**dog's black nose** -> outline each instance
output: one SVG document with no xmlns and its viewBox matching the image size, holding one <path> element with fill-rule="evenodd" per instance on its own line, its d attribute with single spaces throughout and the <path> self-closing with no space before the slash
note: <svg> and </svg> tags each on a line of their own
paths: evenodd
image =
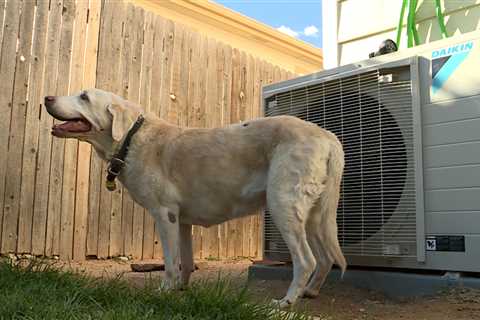
<svg viewBox="0 0 480 320">
<path fill-rule="evenodd" d="M 52 105 L 54 102 L 55 101 L 55 97 L 53 96 L 46 96 L 44 100 L 45 107 L 46 105 L 47 107 Z"/>
</svg>

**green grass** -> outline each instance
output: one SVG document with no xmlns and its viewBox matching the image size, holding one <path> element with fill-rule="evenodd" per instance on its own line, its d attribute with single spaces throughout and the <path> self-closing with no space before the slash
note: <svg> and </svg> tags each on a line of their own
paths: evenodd
<svg viewBox="0 0 480 320">
<path fill-rule="evenodd" d="M 70 272 L 64 272 L 47 263 L 34 261 L 23 267 L 4 261 L 0 261 L 0 319 L 113 319 L 117 320 L 128 319 L 231 319 L 294 320 L 307 319 L 307 315 L 284 315 L 266 304 L 256 304 L 251 301 L 248 289 L 244 287 L 240 288 L 228 280 L 220 278 L 216 281 L 202 281 L 194 283 L 187 290 L 180 292 L 158 290 L 158 282 L 149 279 L 145 288 L 139 288 L 132 286 L 122 278 L 110 279 L 96 279 Z"/>
</svg>

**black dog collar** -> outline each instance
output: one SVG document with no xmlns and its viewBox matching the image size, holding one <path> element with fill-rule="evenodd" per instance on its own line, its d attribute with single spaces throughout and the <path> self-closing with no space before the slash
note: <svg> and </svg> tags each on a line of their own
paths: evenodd
<svg viewBox="0 0 480 320">
<path fill-rule="evenodd" d="M 106 179 L 106 188 L 110 191 L 115 191 L 116 187 L 115 179 L 121 172 L 125 164 L 125 159 L 128 153 L 128 149 L 131 142 L 133 136 L 140 128 L 145 120 L 143 116 L 140 114 L 135 123 L 127 133 L 125 138 L 117 153 L 111 158 L 107 171 L 108 173 Z"/>
</svg>

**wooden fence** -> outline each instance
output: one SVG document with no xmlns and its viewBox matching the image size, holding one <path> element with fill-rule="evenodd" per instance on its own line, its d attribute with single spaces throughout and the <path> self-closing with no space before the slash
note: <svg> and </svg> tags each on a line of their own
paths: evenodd
<svg viewBox="0 0 480 320">
<path fill-rule="evenodd" d="M 0 0 L 0 252 L 52 256 L 57 255 L 64 259 L 104 258 L 118 256 L 128 256 L 138 259 L 162 258 L 162 253 L 153 218 L 134 202 L 124 188 L 110 194 L 104 187 L 105 165 L 87 144 L 71 140 L 52 139 L 50 132 L 53 120 L 42 107 L 43 95 L 65 95 L 90 87 L 97 87 L 117 93 L 170 121 L 183 126 L 216 127 L 260 116 L 260 90 L 262 85 L 289 78 L 294 75 L 265 61 L 200 34 L 122 1 L 70 0 Z M 193 233 L 195 258 L 220 258 L 259 255 L 261 246 L 261 221 L 258 215 L 206 229 L 195 226 Z"/>
</svg>

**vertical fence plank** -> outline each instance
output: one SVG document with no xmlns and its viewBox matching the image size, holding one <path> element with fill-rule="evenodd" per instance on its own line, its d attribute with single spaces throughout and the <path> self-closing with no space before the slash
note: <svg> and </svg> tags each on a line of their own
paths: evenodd
<svg viewBox="0 0 480 320">
<path fill-rule="evenodd" d="M 1 58 L 3 38 L 4 30 L 7 28 L 4 28 L 4 23 L 6 4 L 6 0 L 0 0 L 0 58 Z M 4 195 L 0 196 L 0 224 L 2 223 L 3 217 L 3 196 Z M 0 228 L 0 253 L 1 251 L 1 247 L 2 239 L 1 241 L 2 235 L 2 228 Z M 3 183 L 3 178 L 1 181 L 0 179 L 0 183 Z M 0 187 L 0 191 L 1 189 L 3 192 L 3 187 Z M 0 124 L 1 127 L 4 124 Z M 1 166 L 4 163 L 0 163 Z"/>
<path fill-rule="evenodd" d="M 165 51 L 162 80 L 162 87 L 161 98 L 162 104 L 161 115 L 164 119 L 173 124 L 179 124 L 180 120 L 180 115 L 179 110 L 186 99 L 186 93 L 182 89 L 182 75 L 184 76 L 185 63 L 186 63 L 183 53 L 185 42 L 185 29 L 184 25 L 167 23 L 165 34 Z M 154 243 L 156 240 L 158 250 L 159 241 L 158 232 L 158 227 L 154 225 Z M 147 213 L 144 219 L 150 223 L 152 217 Z"/>
<path fill-rule="evenodd" d="M 162 79 L 164 63 L 163 62 L 164 57 L 165 25 L 165 21 L 162 17 L 158 16 L 153 16 L 153 23 L 152 53 L 151 62 L 152 63 L 151 70 L 151 78 L 152 76 L 151 84 L 150 107 L 150 111 L 155 115 L 159 116 L 161 107 L 161 103 Z"/>
<path fill-rule="evenodd" d="M 91 172 L 95 172 L 95 176 L 91 178 L 91 185 L 96 189 L 90 190 L 90 201 L 98 201 L 98 220 L 96 221 L 95 250 L 95 254 L 97 258 L 104 258 L 108 257 L 110 217 L 112 194 L 106 190 L 104 185 L 105 167 L 104 161 L 96 153 L 91 163 Z M 109 0 L 104 0 L 102 7 L 102 31 L 99 42 L 100 52 L 97 65 L 96 86 L 101 89 L 111 91 L 113 87 L 111 83 L 114 68 L 113 63 L 113 49 L 115 45 L 113 41 L 113 30 L 118 22 L 116 14 L 116 7 L 114 2 Z M 98 195 L 93 195 L 94 191 Z M 95 197 L 93 200 L 91 196 Z"/>
<path fill-rule="evenodd" d="M 129 99 L 129 73 L 132 66 L 131 62 L 132 56 L 132 38 L 134 14 L 133 6 L 129 3 L 126 8 L 125 20 L 123 29 L 122 40 L 121 67 L 120 73 L 122 85 L 119 94 L 126 99 Z M 123 251 L 125 256 L 132 257 L 134 254 L 133 249 L 134 245 L 133 240 L 133 201 L 127 190 L 122 186 L 123 190 L 122 209 L 122 232 L 124 236 L 123 243 Z"/>
<path fill-rule="evenodd" d="M 181 64 L 181 48 L 183 40 L 184 30 L 183 26 L 174 23 L 174 30 L 173 45 L 172 54 L 170 62 L 171 66 L 171 71 L 169 84 L 169 88 L 165 88 L 169 91 L 166 91 L 169 95 L 168 103 L 166 105 L 167 109 L 166 111 L 165 120 L 173 124 L 177 124 L 178 117 L 177 112 L 178 103 L 177 102 L 177 96 L 179 93 L 179 88 Z"/>
<path fill-rule="evenodd" d="M 264 61 L 263 64 L 263 85 L 268 85 L 273 83 L 273 77 L 274 67 L 271 63 L 267 62 Z M 263 242 L 264 240 L 262 235 L 261 242 L 261 247 L 262 249 L 264 244 Z M 263 220 L 262 222 L 262 231 L 263 229 Z"/>
<path fill-rule="evenodd" d="M 31 56 L 31 51 L 33 27 L 34 13 L 35 6 L 24 3 L 22 10 L 19 34 L 18 49 L 16 63 L 11 113 L 10 132 L 8 143 L 8 153 L 6 169 L 5 196 L 2 246 L 3 252 L 15 252 L 17 248 L 18 233 L 17 232 L 20 206 L 21 176 L 21 167 L 23 152 L 22 147 L 23 143 L 26 118 L 25 117 L 27 105 L 26 97 L 28 87 L 29 67 Z"/>
<path fill-rule="evenodd" d="M 115 75 L 111 83 L 111 91 L 122 96 L 125 89 L 124 78 L 117 76 L 125 73 L 125 64 L 129 65 L 131 62 L 125 60 L 125 56 L 130 57 L 128 52 L 131 48 L 125 41 L 125 35 L 127 31 L 128 25 L 127 19 L 129 7 L 123 3 L 114 10 L 115 27 L 115 31 L 112 35 L 112 43 L 111 48 L 114 57 L 113 63 Z M 123 254 L 122 224 L 124 220 L 123 215 L 123 202 L 126 197 L 125 192 L 126 190 L 119 182 L 116 191 L 111 192 L 111 204 L 109 218 L 109 222 L 105 216 L 105 225 L 109 224 L 108 230 L 109 234 L 108 241 L 108 257 L 116 257 Z M 107 248 L 102 248 L 102 255 L 106 253 Z M 105 171 L 108 164 L 104 162 Z"/>
<path fill-rule="evenodd" d="M 189 37 L 189 41 L 191 45 L 190 53 L 189 74 L 187 105 L 187 126 L 192 127 L 196 127 L 200 126 L 198 115 L 200 107 L 200 103 L 199 99 L 200 93 L 200 83 L 202 75 L 201 71 L 203 68 L 202 61 L 202 46 L 201 37 L 197 32 L 192 32 Z M 193 251 L 195 260 L 201 257 L 202 242 L 201 235 L 201 228 L 198 226 L 193 226 L 192 231 Z"/>
<path fill-rule="evenodd" d="M 37 164 L 36 168 L 35 191 L 34 213 L 32 231 L 32 253 L 35 255 L 52 255 L 51 247 L 52 229 L 46 227 L 53 224 L 53 214 L 49 214 L 48 209 L 48 202 L 50 178 L 50 169 L 52 142 L 52 138 L 50 133 L 53 119 L 46 111 L 42 103 L 39 111 L 40 115 Z M 43 91 L 42 95 L 54 95 L 56 86 L 60 43 L 60 37 L 57 35 L 61 32 L 62 22 L 62 13 L 63 3 L 61 1 L 51 4 L 49 16 L 45 60 L 45 72 L 43 80 Z M 47 238 L 49 242 L 47 251 Z"/>
<path fill-rule="evenodd" d="M 185 28 L 183 31 L 184 35 L 183 36 L 181 51 L 181 58 L 180 63 L 181 67 L 180 72 L 180 81 L 179 86 L 177 90 L 178 92 L 176 100 L 177 104 L 177 109 L 178 119 L 177 123 L 179 126 L 186 127 L 188 122 L 188 106 L 189 74 L 190 53 L 191 45 L 190 39 L 191 31 Z"/>
<path fill-rule="evenodd" d="M 253 118 L 258 118 L 263 116 L 262 103 L 262 96 L 263 74 L 263 61 L 258 58 L 255 58 L 254 65 L 254 102 L 253 106 L 252 113 Z"/>
<path fill-rule="evenodd" d="M 99 49 L 96 78 L 96 87 L 108 91 L 115 91 L 115 82 L 119 79 L 117 74 L 119 51 L 119 44 L 114 41 L 118 39 L 118 34 L 121 33 L 122 22 L 118 17 L 119 10 L 123 10 L 124 2 L 116 3 L 109 0 L 103 1 L 101 13 L 101 32 L 99 42 Z M 110 224 L 112 204 L 112 193 L 107 190 L 104 185 L 104 179 L 106 172 L 106 164 L 97 153 L 91 159 L 91 173 L 94 172 L 95 176 L 91 176 L 91 187 L 89 201 L 98 200 L 98 213 L 96 208 L 92 208 L 97 217 L 94 225 L 92 229 L 96 229 L 96 235 L 91 234 L 95 239 L 94 248 L 95 255 L 99 258 L 107 258 L 109 254 L 110 236 Z M 89 251 L 89 242 L 87 239 L 87 250 Z"/>
<path fill-rule="evenodd" d="M 164 48 L 165 32 L 164 34 L 165 26 L 165 20 L 157 15 L 154 19 L 153 55 L 152 60 L 153 64 L 152 69 L 151 98 L 150 103 L 150 109 L 153 114 L 159 116 L 161 107 L 160 102 L 162 89 L 162 80 L 163 70 Z M 163 257 L 163 253 L 161 244 L 158 233 L 156 232 L 154 222 L 153 224 L 153 256 L 155 259 L 159 259 Z"/>
<path fill-rule="evenodd" d="M 76 163 L 70 166 L 70 161 L 77 158 L 77 149 L 71 145 L 72 141 L 69 141 L 67 148 L 67 161 L 70 171 L 68 175 L 64 176 L 65 150 L 66 139 L 53 138 L 52 143 L 52 153 L 50 167 L 50 178 L 48 208 L 48 214 L 52 216 L 51 223 L 47 225 L 47 234 L 50 230 L 50 237 L 47 237 L 47 248 L 53 255 L 60 255 L 64 258 L 70 259 L 71 255 L 63 247 L 62 237 L 67 233 L 71 234 L 70 225 L 73 209 L 74 193 L 75 175 L 70 173 L 76 171 Z M 59 72 L 56 87 L 56 95 L 67 95 L 69 90 L 69 81 L 71 64 L 73 37 L 75 14 L 75 4 L 74 0 L 64 0 L 62 11 L 62 28 L 60 36 L 60 48 L 58 64 Z M 54 123 L 60 123 L 63 121 L 54 120 Z"/>
<path fill-rule="evenodd" d="M 208 38 L 204 35 L 200 36 L 199 49 L 199 58 L 200 70 L 199 70 L 195 109 L 195 126 L 202 128 L 206 127 L 206 92 L 207 84 L 208 48 Z M 196 225 L 192 230 L 193 241 L 196 243 L 193 247 L 194 251 L 194 257 L 198 259 L 204 258 L 208 255 L 204 250 L 205 246 L 204 242 L 206 241 L 205 236 L 205 228 Z"/>
<path fill-rule="evenodd" d="M 217 93 L 215 113 L 215 117 L 216 121 L 215 126 L 218 127 L 223 127 L 225 118 L 224 117 L 225 90 L 226 86 L 225 81 L 226 68 L 225 57 L 225 45 L 219 41 L 216 46 L 216 53 L 215 57 L 217 66 L 216 70 L 217 88 Z M 224 257 L 225 247 L 222 242 L 225 240 L 225 233 L 224 224 L 217 225 L 217 247 L 218 259 L 222 259 Z"/>
<path fill-rule="evenodd" d="M 125 10 L 125 2 L 106 1 L 103 10 L 110 17 L 110 10 L 113 17 L 111 21 L 110 30 L 105 36 L 107 37 L 105 45 L 106 52 L 105 59 L 102 63 L 98 62 L 97 75 L 97 84 L 100 88 L 117 93 L 121 84 L 118 74 L 120 70 L 121 40 Z M 112 214 L 115 215 L 119 213 L 116 205 L 121 197 L 121 189 L 114 192 L 109 192 L 104 186 L 104 178 L 107 167 L 106 161 L 102 161 L 102 175 L 100 191 L 99 224 L 98 222 L 98 237 L 97 256 L 101 258 L 106 258 L 109 256 L 110 240 L 110 231 Z M 116 203 L 113 206 L 114 212 L 112 209 L 112 203 Z"/>
<path fill-rule="evenodd" d="M 140 80 L 141 70 L 141 62 L 142 56 L 141 47 L 141 43 L 143 35 L 143 29 L 144 13 L 142 9 L 133 6 L 133 16 L 131 27 L 132 36 L 131 39 L 132 46 L 131 67 L 129 74 L 129 94 L 128 99 L 136 103 L 139 103 L 139 92 L 141 88 Z M 142 258 L 143 252 L 143 234 L 145 210 L 138 204 L 134 202 L 133 205 L 133 258 Z"/>
<path fill-rule="evenodd" d="M 90 170 L 88 208 L 89 213 L 87 223 L 87 232 L 86 255 L 98 257 L 98 242 L 99 232 L 100 210 L 100 203 L 103 178 L 102 165 L 102 160 L 96 152 L 92 152 L 90 160 Z M 111 43 L 111 39 L 110 34 L 114 12 L 110 7 L 105 0 L 102 3 L 100 13 L 100 21 L 98 45 L 97 66 L 95 79 L 96 83 L 96 87 L 101 88 L 105 86 L 105 82 L 106 75 L 103 69 L 108 62 Z"/>
<path fill-rule="evenodd" d="M 5 16 L 6 0 L 0 0 L 0 48 L 2 43 L 4 30 L 4 20 Z"/>
<path fill-rule="evenodd" d="M 269 74 L 270 66 L 271 66 L 267 61 L 263 61 L 263 75 L 262 73 L 263 79 L 263 86 L 265 86 L 271 83 L 269 80 Z"/>
<path fill-rule="evenodd" d="M 261 97 L 262 89 L 262 85 L 263 63 L 259 58 L 255 59 L 254 72 L 254 91 L 253 95 L 254 99 L 252 114 L 253 118 L 257 118 L 263 116 Z M 259 258 L 261 254 L 263 246 L 262 243 L 262 235 L 263 233 L 261 227 L 263 219 L 263 212 L 258 212 L 255 217 L 254 228 L 255 228 L 254 233 L 253 253 L 252 256 Z"/>
<path fill-rule="evenodd" d="M 208 111 L 207 102 L 208 74 L 208 62 L 209 58 L 208 51 L 208 36 L 202 36 L 201 40 L 200 55 L 201 63 L 201 67 L 202 67 L 199 80 L 198 98 L 197 126 L 203 128 L 207 127 L 207 109 Z M 201 246 L 198 253 L 198 258 L 204 258 L 208 257 L 209 253 L 205 251 L 207 247 L 206 242 L 206 229 L 202 227 L 199 227 L 193 230 L 194 234 L 194 238 L 199 238 L 202 240 L 198 241 Z"/>
<path fill-rule="evenodd" d="M 273 80 L 274 82 L 278 82 L 282 80 L 281 74 L 281 70 L 278 66 L 274 66 L 274 73 Z"/>
<path fill-rule="evenodd" d="M 280 77 L 281 81 L 284 81 L 288 79 L 288 74 L 286 70 L 282 69 L 280 69 Z"/>
<path fill-rule="evenodd" d="M 89 195 L 89 174 L 90 168 L 91 148 L 89 144 L 85 142 L 79 142 L 77 165 L 77 180 L 76 191 L 74 237 L 73 252 L 73 257 L 76 261 L 85 259 L 87 253 L 86 251 L 87 233 L 89 213 L 89 205 L 88 201 Z M 90 88 L 95 86 L 97 62 L 98 41 L 100 22 L 101 2 L 97 0 L 89 0 L 87 30 L 83 77 L 82 84 L 82 88 Z"/>
<path fill-rule="evenodd" d="M 30 76 L 28 86 L 28 102 L 26 116 L 25 135 L 23 149 L 24 150 L 22 168 L 20 210 L 18 230 L 19 237 L 18 240 L 17 252 L 22 253 L 32 253 L 32 224 L 34 217 L 35 181 L 36 164 L 38 149 L 39 123 L 39 115 L 42 99 L 45 47 L 48 23 L 48 16 L 49 10 L 47 2 L 39 2 L 37 7 L 35 20 L 34 35 L 32 49 L 32 56 L 30 70 Z"/>
<path fill-rule="evenodd" d="M 113 257 L 121 255 L 122 241 L 121 232 L 122 224 L 122 208 L 124 192 L 123 186 L 119 185 L 115 191 L 110 192 L 111 200 L 109 210 L 104 211 L 109 213 L 108 219 L 106 214 L 100 216 L 105 218 L 103 226 L 106 233 L 110 233 L 104 239 L 109 245 L 99 247 L 99 251 L 102 256 Z M 114 4 L 114 20 L 113 31 L 111 35 L 112 39 L 112 43 L 111 47 L 112 53 L 112 62 L 110 62 L 113 72 L 109 85 L 111 91 L 117 94 L 121 94 L 123 87 L 121 79 L 118 75 L 122 69 L 121 63 L 123 55 L 122 39 L 124 30 L 124 22 L 126 18 L 126 7 L 124 2 L 120 4 Z M 105 173 L 108 165 L 104 160 L 103 164 Z M 107 192 L 105 186 L 102 191 Z"/>
<path fill-rule="evenodd" d="M 239 113 L 240 121 L 242 122 L 246 120 L 247 118 L 247 113 L 248 111 L 246 93 L 247 95 L 247 54 L 241 50 L 240 55 L 240 91 L 239 98 L 240 102 Z"/>
<path fill-rule="evenodd" d="M 65 141 L 63 178 L 62 201 L 61 220 L 60 249 L 60 258 L 69 260 L 73 258 L 74 220 L 75 214 L 77 166 L 78 162 L 78 141 L 75 139 L 68 139 Z M 87 26 L 86 23 L 88 11 L 88 1 L 73 2 L 75 10 L 74 17 L 74 24 L 71 61 L 70 78 L 70 84 L 67 90 L 69 92 L 61 94 L 72 94 L 81 90 L 83 79 L 86 30 Z"/>
<path fill-rule="evenodd" d="M 144 46 L 143 51 L 141 71 L 141 84 L 140 103 L 143 109 L 147 112 L 151 112 L 151 95 L 152 73 L 153 47 L 154 27 L 153 14 L 150 12 L 146 12 L 145 17 Z M 143 239 L 143 252 L 142 254 L 144 259 L 152 259 L 154 255 L 154 220 L 150 213 L 145 210 L 144 218 Z"/>
<path fill-rule="evenodd" d="M 243 83 L 242 90 L 243 95 L 242 104 L 242 121 L 245 121 L 251 119 L 252 98 L 251 93 L 254 89 L 251 89 L 252 83 L 250 80 L 251 74 L 249 58 L 249 55 L 245 53 L 242 53 L 242 72 L 243 76 L 242 83 Z M 244 257 L 249 257 L 249 245 L 251 230 L 252 229 L 250 216 L 242 217 L 242 247 L 239 256 Z"/>
<path fill-rule="evenodd" d="M 181 70 L 183 66 L 181 61 L 182 55 L 182 47 L 184 44 L 184 27 L 179 24 L 174 24 L 174 31 L 173 48 L 171 60 L 170 62 L 172 66 L 171 71 L 170 85 L 168 93 L 170 94 L 168 101 L 168 108 L 166 116 L 167 121 L 173 124 L 178 124 L 178 110 L 182 94 L 180 91 L 181 74 Z"/>
<path fill-rule="evenodd" d="M 65 159 L 64 176 L 69 178 L 64 178 L 64 193 L 70 194 L 68 204 L 62 208 L 62 228 L 61 247 L 62 251 L 61 256 L 69 255 L 73 258 L 79 259 L 84 259 L 85 254 L 80 254 L 76 252 L 79 245 L 80 239 L 76 237 L 78 231 L 77 226 L 81 222 L 82 216 L 79 211 L 84 202 L 82 193 L 88 180 L 83 182 L 79 179 L 85 179 L 85 174 L 88 178 L 88 171 L 85 171 L 84 159 L 88 164 L 89 155 L 85 155 L 82 151 L 83 143 L 81 144 L 76 141 L 67 141 L 65 147 Z M 89 17 L 89 1 L 76 1 L 75 24 L 73 46 L 72 63 L 69 92 L 72 94 L 76 93 L 83 89 L 84 81 L 84 75 L 87 66 L 85 65 L 87 40 L 87 20 Z M 72 149 L 77 149 L 77 157 L 71 159 Z M 76 172 L 70 167 L 69 163 L 74 163 L 77 169 Z"/>
<path fill-rule="evenodd" d="M 224 78 L 225 87 L 223 95 L 224 95 L 223 114 L 223 124 L 228 126 L 231 122 L 232 112 L 232 96 L 231 91 L 232 93 L 233 79 L 233 48 L 229 45 L 225 45 L 225 80 Z"/>
<path fill-rule="evenodd" d="M 140 78 L 141 70 L 141 47 L 140 43 L 143 32 L 139 28 L 144 26 L 139 23 L 144 20 L 143 11 L 138 8 L 134 7 L 134 13 L 132 25 L 132 61 L 131 59 L 132 68 L 130 72 L 129 83 L 129 100 L 139 103 L 139 91 L 141 88 Z M 143 237 L 144 227 L 145 209 L 135 202 L 133 204 L 133 233 L 134 255 L 135 258 L 143 258 Z"/>
<path fill-rule="evenodd" d="M 7 170 L 7 162 L 8 146 L 10 123 L 12 107 L 12 96 L 15 73 L 15 69 L 16 53 L 17 39 L 19 30 L 20 8 L 21 3 L 18 1 L 9 1 L 6 6 L 5 19 L 5 23 L 3 29 L 3 40 L 1 49 L 0 72 L 0 111 L 2 115 L 0 122 L 0 220 L 2 227 L 0 230 L 0 238 L 1 246 L 0 250 L 3 254 L 10 249 L 11 241 L 7 246 L 4 239 L 9 237 L 5 230 L 9 208 L 4 205 L 5 185 L 5 178 Z"/>
<path fill-rule="evenodd" d="M 162 83 L 161 100 L 161 110 L 160 117 L 164 119 L 168 119 L 168 107 L 170 104 L 170 87 L 172 71 L 172 65 L 174 44 L 175 32 L 175 25 L 171 20 L 167 20 L 165 27 L 164 54 L 163 60 L 162 62 L 163 66 L 163 70 L 161 82 Z"/>
<path fill-rule="evenodd" d="M 232 94 L 231 96 L 232 84 L 232 48 L 228 45 L 223 45 L 222 43 L 220 51 L 221 51 L 219 59 L 221 60 L 223 57 L 223 71 L 221 77 L 223 85 L 222 88 L 221 104 L 222 112 L 221 110 L 222 117 L 221 121 L 222 123 L 222 127 L 229 125 L 231 121 L 231 102 Z M 220 259 L 224 259 L 228 257 L 228 240 L 230 236 L 228 228 L 230 222 L 225 222 L 219 226 L 219 253 Z"/>
<path fill-rule="evenodd" d="M 163 52 L 161 57 L 161 61 L 156 63 L 161 63 L 162 67 L 162 72 L 160 80 L 160 87 L 161 89 L 159 94 L 160 98 L 160 105 L 159 116 L 164 119 L 167 120 L 168 111 L 169 107 L 170 93 L 170 86 L 172 70 L 172 62 L 174 43 L 175 33 L 174 24 L 171 20 L 166 20 L 163 24 Z M 157 241 L 156 252 L 160 251 L 161 244 L 159 240 L 158 234 L 159 230 L 157 225 L 155 225 L 154 230 L 155 235 L 155 239 L 156 243 Z"/>
<path fill-rule="evenodd" d="M 273 65 L 263 60 L 262 65 L 262 84 L 263 86 L 271 84 L 273 81 Z M 263 250 L 264 241 L 263 236 L 263 229 L 264 225 L 263 224 L 263 220 L 262 220 L 260 225 L 262 233 L 261 232 L 262 235 L 259 246 L 261 250 Z M 262 114 L 265 111 L 261 110 Z M 264 252 L 262 251 L 260 251 L 260 252 Z"/>
<path fill-rule="evenodd" d="M 240 97 L 241 89 L 241 79 L 241 52 L 236 48 L 234 48 L 232 54 L 232 74 L 231 97 L 231 102 L 230 123 L 234 124 L 240 122 L 240 117 L 241 101 Z M 241 225 L 241 219 L 235 219 L 228 222 L 228 231 L 227 256 L 231 258 L 235 257 L 238 253 L 238 248 L 241 247 L 241 238 L 239 238 L 239 228 Z"/>
<path fill-rule="evenodd" d="M 199 88 L 199 82 L 201 65 L 200 64 L 200 37 L 198 33 L 194 32 L 190 32 L 188 35 L 188 40 L 190 44 L 189 55 L 189 68 L 188 89 L 187 102 L 186 100 L 187 108 L 187 121 L 186 125 L 189 127 L 197 127 L 197 121 L 196 114 L 198 107 L 198 101 L 197 97 Z"/>
<path fill-rule="evenodd" d="M 189 51 L 188 86 L 188 91 L 186 103 L 186 120 L 185 126 L 190 127 L 196 127 L 196 110 L 195 106 L 197 101 L 196 96 L 198 93 L 200 65 L 200 36 L 195 32 L 188 32 Z M 198 258 L 201 248 L 201 239 L 197 238 L 199 226 L 192 226 L 192 250 L 194 258 Z"/>
<path fill-rule="evenodd" d="M 218 98 L 218 84 L 219 80 L 217 78 L 218 74 L 217 67 L 217 42 L 213 39 L 209 38 L 208 41 L 208 49 L 207 54 L 208 58 L 207 71 L 206 94 L 205 100 L 206 110 L 205 109 L 206 117 L 206 128 L 213 128 L 221 125 L 221 112 L 217 114 L 219 105 Z M 218 244 L 219 231 L 218 226 L 212 226 L 203 230 L 203 239 L 202 243 L 203 247 L 204 258 L 218 258 L 219 253 Z"/>
<path fill-rule="evenodd" d="M 197 126 L 201 128 L 207 127 L 207 101 L 206 97 L 207 93 L 208 73 L 208 37 L 202 35 L 202 41 L 200 49 L 201 51 L 200 55 L 201 63 L 201 71 L 198 92 L 199 107 L 198 111 Z"/>
<path fill-rule="evenodd" d="M 100 24 L 102 4 L 101 0 L 89 0 L 87 27 L 88 25 L 87 32 L 84 67 L 83 86 L 85 88 L 90 88 L 95 87 L 96 80 L 96 76 L 98 53 L 99 50 L 98 43 L 100 32 Z"/>
<path fill-rule="evenodd" d="M 238 99 L 238 121 L 242 122 L 247 119 L 246 89 L 246 53 L 241 51 L 239 53 L 239 81 L 237 85 L 238 87 L 238 97 L 235 98 Z M 236 230 L 235 237 L 235 242 L 234 257 L 242 257 L 244 253 L 243 254 L 243 249 L 246 244 L 244 240 L 246 236 L 245 232 L 246 224 L 248 224 L 248 218 L 240 218 L 235 221 L 236 225 L 235 230 Z M 231 98 L 234 99 L 235 97 Z"/>
<path fill-rule="evenodd" d="M 268 80 L 267 78 L 268 84 L 271 84 L 275 82 L 274 71 L 275 73 L 275 66 L 273 64 L 269 63 L 268 64 L 269 67 L 267 72 Z"/>
<path fill-rule="evenodd" d="M 245 93 L 246 101 L 246 115 L 247 119 L 253 119 L 254 117 L 253 113 L 254 103 L 255 105 L 254 96 L 254 80 L 255 64 L 254 59 L 250 54 L 247 55 L 246 68 L 246 95 Z M 255 227 L 255 218 L 253 215 L 246 217 L 247 222 L 246 227 L 244 230 L 244 238 L 246 238 L 245 244 L 243 250 L 243 257 L 253 257 L 253 247 Z"/>
<path fill-rule="evenodd" d="M 240 114 L 242 122 L 247 120 L 251 118 L 250 111 L 251 111 L 250 98 L 248 86 L 249 85 L 248 80 L 249 73 L 248 66 L 248 55 L 244 52 L 242 52 L 241 59 L 241 72 L 242 76 L 241 81 L 241 103 Z M 246 216 L 238 220 L 241 222 L 240 229 L 241 232 L 239 246 L 241 242 L 241 246 L 236 254 L 237 257 L 244 257 L 248 256 L 249 240 L 250 221 L 250 217 Z"/>
</svg>

